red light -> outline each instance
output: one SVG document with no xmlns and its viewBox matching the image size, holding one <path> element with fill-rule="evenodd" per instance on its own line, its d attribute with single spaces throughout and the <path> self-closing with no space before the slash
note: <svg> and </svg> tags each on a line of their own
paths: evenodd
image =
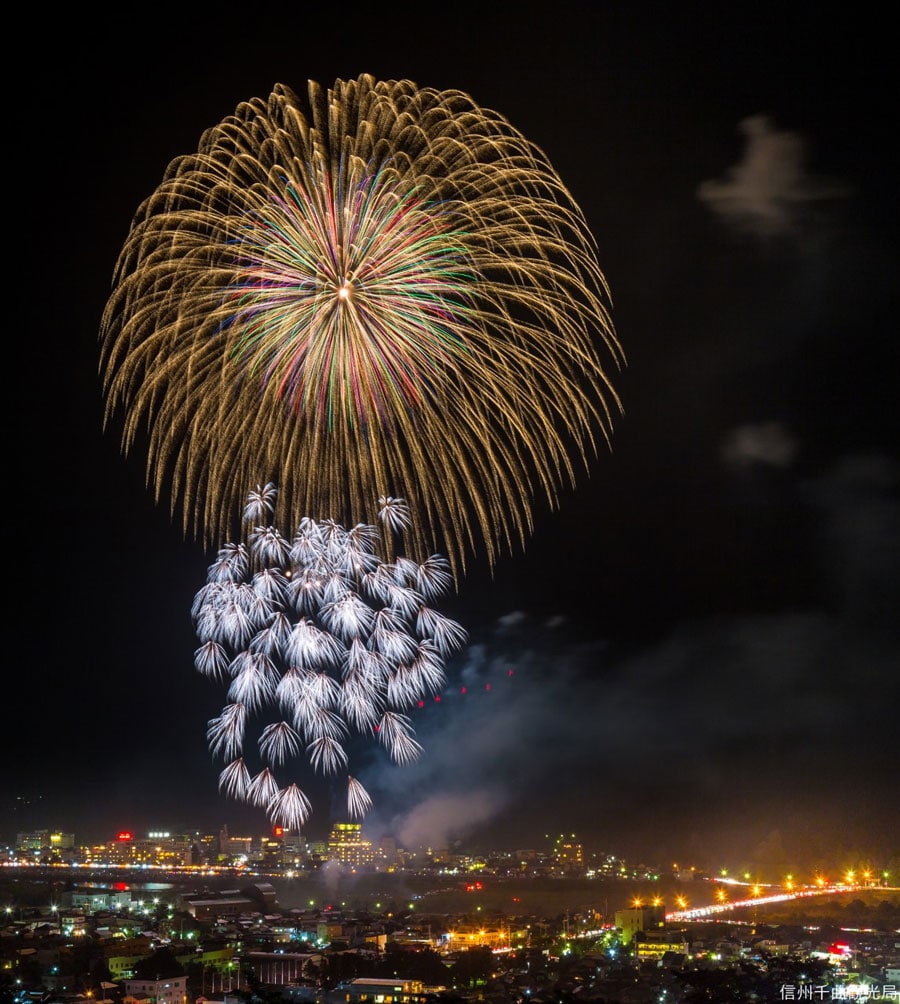
<svg viewBox="0 0 900 1004">
<path fill-rule="evenodd" d="M 434 698 L 435 702 L 440 703 L 441 701 L 441 696 L 436 694 Z"/>
<path fill-rule="evenodd" d="M 284 836 L 284 831 L 283 827 L 279 826 L 274 826 L 273 833 L 276 838 L 280 838 Z"/>
<path fill-rule="evenodd" d="M 132 832 L 128 831 L 122 831 L 117 834 L 116 840 L 121 841 L 130 841 L 134 838 Z"/>
<path fill-rule="evenodd" d="M 460 692 L 463 694 L 465 694 L 467 693 L 467 689 L 464 685 L 464 687 L 462 687 Z"/>
<path fill-rule="evenodd" d="M 490 691 L 491 687 L 490 683 L 486 684 L 485 689 L 486 691 Z"/>
</svg>

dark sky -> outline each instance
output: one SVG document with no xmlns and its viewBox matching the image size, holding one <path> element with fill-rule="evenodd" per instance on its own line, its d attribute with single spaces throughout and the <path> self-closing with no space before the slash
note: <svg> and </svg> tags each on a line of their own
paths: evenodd
<svg viewBox="0 0 900 1004">
<path fill-rule="evenodd" d="M 768 853 L 793 861 L 900 853 L 897 737 L 900 691 L 896 281 L 895 73 L 884 26 L 808 3 L 712 6 L 612 3 L 441 6 L 404 14 L 387 7 L 243 10 L 235 19 L 157 8 L 120 26 L 69 12 L 23 33 L 28 71 L 11 84 L 6 158 L 11 274 L 17 308 L 9 324 L 7 538 L 11 545 L 0 833 L 36 826 L 73 828 L 79 841 L 108 837 L 121 827 L 266 829 L 265 816 L 222 799 L 204 731 L 225 700 L 220 688 L 194 672 L 190 604 L 212 557 L 151 501 L 140 456 L 122 457 L 116 432 L 103 434 L 97 337 L 116 257 L 134 212 L 175 156 L 195 150 L 201 132 L 280 81 L 295 88 L 368 74 L 463 92 L 505 116 L 545 151 L 587 216 L 614 299 L 613 318 L 629 364 L 615 382 L 625 407 L 611 444 L 554 513 L 539 508 L 533 539 L 492 572 L 475 557 L 457 594 L 443 606 L 470 631 L 470 647 L 449 666 L 447 694 L 415 719 L 425 754 L 414 768 L 369 767 L 362 777 L 376 801 L 370 827 L 412 844 L 460 838 L 472 845 L 535 846 L 561 830 L 630 857 L 737 863 Z M 329 792 L 314 787 L 313 836 L 330 824 Z"/>
</svg>

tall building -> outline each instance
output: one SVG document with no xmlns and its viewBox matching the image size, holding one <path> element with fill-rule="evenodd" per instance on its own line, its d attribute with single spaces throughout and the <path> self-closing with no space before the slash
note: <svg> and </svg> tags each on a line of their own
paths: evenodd
<svg viewBox="0 0 900 1004">
<path fill-rule="evenodd" d="M 371 842 L 362 837 L 362 827 L 360 823 L 334 823 L 327 843 L 327 856 L 329 860 L 335 860 L 354 868 L 361 868 L 371 866 L 374 858 Z"/>
<path fill-rule="evenodd" d="M 630 944 L 637 934 L 657 933 L 665 930 L 665 909 L 661 906 L 648 906 L 619 910 L 615 912 L 615 927 L 619 932 L 623 944 Z"/>
<path fill-rule="evenodd" d="M 50 858 L 56 860 L 71 860 L 74 856 L 75 839 L 74 834 L 42 829 L 33 831 L 18 833 L 16 839 L 16 850 L 21 856 L 37 858 Z"/>
<path fill-rule="evenodd" d="M 234 836 L 229 833 L 227 824 L 219 831 L 219 857 L 224 863 L 245 862 L 251 859 L 254 839 L 249 836 Z"/>
<path fill-rule="evenodd" d="M 561 835 L 555 841 L 553 852 L 554 863 L 560 870 L 566 873 L 581 872 L 584 867 L 584 856 L 582 844 L 576 841 L 575 834 Z"/>
<path fill-rule="evenodd" d="M 260 857 L 261 865 L 265 871 L 277 871 L 281 869 L 283 862 L 284 847 L 283 832 L 282 827 L 276 827 L 272 834 L 265 837 L 261 840 Z"/>
</svg>

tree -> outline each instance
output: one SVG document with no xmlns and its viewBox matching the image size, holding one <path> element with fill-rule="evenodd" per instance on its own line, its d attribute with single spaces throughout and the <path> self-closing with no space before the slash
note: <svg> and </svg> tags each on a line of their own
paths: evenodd
<svg viewBox="0 0 900 1004">
<path fill-rule="evenodd" d="M 172 949 L 168 947 L 161 947 L 145 958 L 140 960 L 135 964 L 134 971 L 135 979 L 144 980 L 170 979 L 185 976 L 185 969 L 178 961 Z"/>
<path fill-rule="evenodd" d="M 379 967 L 380 972 L 387 977 L 394 976 L 406 980 L 417 980 L 426 985 L 442 985 L 448 983 L 448 970 L 439 953 L 432 949 L 407 950 L 394 943 L 388 943 L 385 956 Z"/>
<path fill-rule="evenodd" d="M 486 981 L 492 974 L 494 966 L 493 954 L 489 948 L 483 947 L 477 947 L 462 952 L 450 970 L 450 976 L 451 984 L 455 987 L 475 988 L 478 984 Z"/>
</svg>

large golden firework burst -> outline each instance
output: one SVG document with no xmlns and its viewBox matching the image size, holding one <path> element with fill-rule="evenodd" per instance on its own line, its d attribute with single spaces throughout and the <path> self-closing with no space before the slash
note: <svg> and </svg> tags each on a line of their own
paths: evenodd
<svg viewBox="0 0 900 1004">
<path fill-rule="evenodd" d="M 123 413 L 122 451 L 146 441 L 149 483 L 183 515 L 184 531 L 216 544 L 232 531 L 248 485 L 273 481 L 279 485 L 277 521 L 290 525 L 302 515 L 372 523 L 378 497 L 403 496 L 417 515 L 415 537 L 405 543 L 412 555 L 445 550 L 457 575 L 470 552 L 484 546 L 489 563 L 527 541 L 537 498 L 555 506 L 559 492 L 609 435 L 620 403 L 604 368 L 624 363 L 609 313 L 609 293 L 584 216 L 544 153 L 497 113 L 480 107 L 465 93 L 422 88 L 409 81 L 378 81 L 366 75 L 326 89 L 310 81 L 307 101 L 278 84 L 266 100 L 252 99 L 202 135 L 197 152 L 174 159 L 157 189 L 140 205 L 120 254 L 101 328 L 101 363 L 107 422 Z"/>
</svg>

